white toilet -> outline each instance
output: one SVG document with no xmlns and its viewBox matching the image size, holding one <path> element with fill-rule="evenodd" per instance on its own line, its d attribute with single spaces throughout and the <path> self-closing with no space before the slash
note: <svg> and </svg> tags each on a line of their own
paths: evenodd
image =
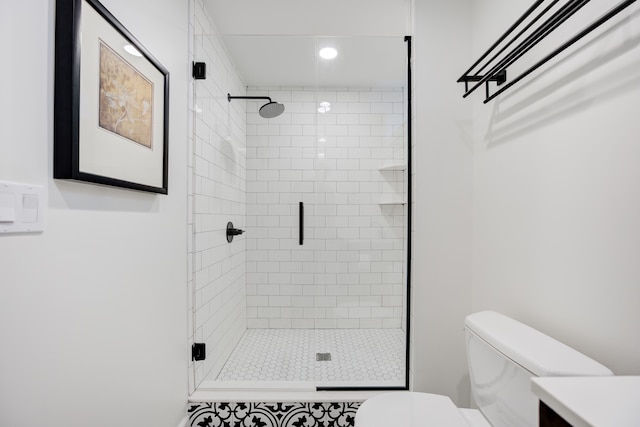
<svg viewBox="0 0 640 427">
<path fill-rule="evenodd" d="M 434 394 L 411 392 L 391 392 L 378 395 L 363 402 L 355 417 L 355 427 L 427 426 L 466 427 L 470 426 L 497 427 L 538 427 L 538 401 L 531 391 L 531 376 L 599 376 L 614 375 L 609 369 L 592 359 L 532 328 L 496 312 L 486 311 L 469 315 L 465 320 L 465 331 L 472 395 L 479 409 L 458 409 L 448 397 Z"/>
</svg>

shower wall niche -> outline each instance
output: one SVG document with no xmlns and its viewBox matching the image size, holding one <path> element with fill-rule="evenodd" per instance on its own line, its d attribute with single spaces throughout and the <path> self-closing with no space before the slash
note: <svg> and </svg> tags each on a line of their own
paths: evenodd
<svg viewBox="0 0 640 427">
<path fill-rule="evenodd" d="M 206 343 L 206 360 L 190 362 L 190 391 L 207 384 L 225 388 L 225 381 L 306 381 L 321 386 L 403 386 L 406 382 L 406 262 L 407 253 L 406 86 L 402 84 L 324 86 L 319 76 L 336 71 L 316 63 L 314 84 L 249 85 L 232 50 L 258 39 L 266 47 L 275 44 L 258 36 L 234 38 L 217 34 L 200 0 L 193 0 L 192 60 L 206 63 L 207 79 L 191 81 L 189 155 L 189 283 L 191 311 L 190 343 Z M 274 118 L 265 119 L 257 113 L 263 100 L 228 99 L 228 94 L 235 96 L 267 96 L 285 105 L 284 113 Z M 246 232 L 227 243 L 226 226 L 229 221 Z M 312 58 L 318 41 L 312 36 L 294 42 L 309 45 Z M 304 207 L 304 241 L 300 245 L 300 202 Z M 393 41 L 401 52 L 407 52 L 402 39 Z M 262 69 L 268 64 L 263 61 L 256 65 Z"/>
</svg>

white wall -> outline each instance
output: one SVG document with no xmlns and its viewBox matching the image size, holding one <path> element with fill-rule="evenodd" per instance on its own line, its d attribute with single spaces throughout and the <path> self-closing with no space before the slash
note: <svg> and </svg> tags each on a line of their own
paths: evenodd
<svg viewBox="0 0 640 427">
<path fill-rule="evenodd" d="M 635 4 L 625 11 L 626 21 L 613 29 L 607 24 L 570 50 L 572 56 L 562 55 L 491 104 L 483 105 L 478 95 L 469 100 L 475 107 L 474 138 L 474 259 L 473 310 L 495 309 L 526 322 L 609 366 L 617 374 L 640 374 L 640 311 L 637 306 L 640 299 L 640 147 L 638 143 L 640 99 L 640 8 Z M 474 57 L 478 55 L 531 4 L 527 1 L 475 0 L 474 5 Z M 604 11 L 606 6 L 593 1 L 592 10 L 587 8 L 555 33 L 551 44 L 558 45 Z"/>
<path fill-rule="evenodd" d="M 481 92 L 461 101 L 462 86 L 454 81 L 531 3 L 488 0 L 445 2 L 414 1 L 414 127 L 413 324 L 413 387 L 417 390 L 445 393 L 462 405 L 468 400 L 462 324 L 465 314 L 492 308 L 524 321 L 608 365 L 617 374 L 640 373 L 640 341 L 637 337 L 640 266 L 640 195 L 634 184 L 640 179 L 637 112 L 640 105 L 640 13 L 635 5 L 623 13 L 628 17 L 618 26 L 606 25 L 593 34 L 598 38 L 567 58 L 560 56 L 553 64 L 492 103 L 484 106 Z M 535 55 L 562 43 L 604 11 L 592 4 L 550 37 Z M 514 76 L 534 62 L 529 59 L 509 71 Z"/>
<path fill-rule="evenodd" d="M 2 96 L 0 100 L 0 179 L 45 185 L 49 194 L 45 230 L 41 234 L 0 236 L 0 410 L 0 426 L 176 426 L 183 419 L 187 397 L 186 270 L 186 207 L 187 19 L 186 2 L 131 0 L 106 0 L 102 2 L 171 72 L 169 196 L 161 196 L 52 179 L 54 1 L 40 0 L 32 2 L 0 3 L 0 48 L 4 58 L 0 73 Z"/>
<path fill-rule="evenodd" d="M 464 71 L 470 56 L 470 31 L 471 13 L 470 2 L 465 0 L 447 1 L 416 0 L 414 6 L 413 72 L 414 84 L 413 194 L 412 313 L 412 362 L 414 390 L 446 394 L 463 406 L 468 403 L 468 386 L 463 328 L 464 318 L 471 310 L 471 249 L 472 175 L 471 104 L 461 98 L 461 88 L 455 81 Z"/>
</svg>

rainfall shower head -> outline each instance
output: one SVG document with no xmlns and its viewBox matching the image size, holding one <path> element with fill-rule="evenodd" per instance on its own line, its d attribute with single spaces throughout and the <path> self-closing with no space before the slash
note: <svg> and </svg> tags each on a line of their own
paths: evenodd
<svg viewBox="0 0 640 427">
<path fill-rule="evenodd" d="M 285 108 L 283 104 L 278 102 L 270 101 L 262 106 L 259 110 L 260 116 L 264 118 L 273 118 L 278 116 L 283 113 Z"/>
<path fill-rule="evenodd" d="M 270 97 L 258 96 L 232 96 L 228 93 L 228 99 L 229 103 L 232 99 L 249 99 L 258 100 L 256 99 L 268 100 L 269 102 L 260 107 L 259 112 L 260 116 L 268 119 L 276 117 L 283 113 L 285 108 L 283 103 L 276 102 L 272 101 Z"/>
</svg>

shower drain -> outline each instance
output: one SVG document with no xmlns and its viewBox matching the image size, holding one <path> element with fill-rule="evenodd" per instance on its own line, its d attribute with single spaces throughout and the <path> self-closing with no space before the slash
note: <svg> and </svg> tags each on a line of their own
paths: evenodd
<svg viewBox="0 0 640 427">
<path fill-rule="evenodd" d="M 316 353 L 316 361 L 331 361 L 331 353 Z"/>
</svg>

